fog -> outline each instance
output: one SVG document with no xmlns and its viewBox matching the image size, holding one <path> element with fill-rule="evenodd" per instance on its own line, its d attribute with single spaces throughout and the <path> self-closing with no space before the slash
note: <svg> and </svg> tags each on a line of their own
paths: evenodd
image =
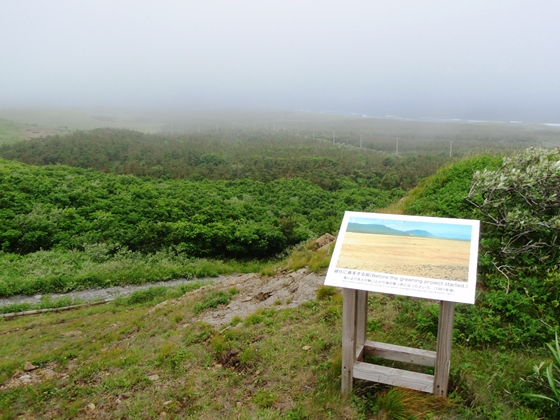
<svg viewBox="0 0 560 420">
<path fill-rule="evenodd" d="M 560 55 L 557 48 L 560 42 L 560 2 L 551 1 L 367 1 L 259 1 L 255 0 L 225 1 L 127 1 L 119 0 L 43 1 L 22 0 L 3 3 L 0 18 L 0 108 L 65 107 L 164 108 L 193 109 L 208 108 L 266 108 L 359 113 L 374 116 L 394 115 L 411 118 L 423 117 L 560 123 Z"/>
</svg>

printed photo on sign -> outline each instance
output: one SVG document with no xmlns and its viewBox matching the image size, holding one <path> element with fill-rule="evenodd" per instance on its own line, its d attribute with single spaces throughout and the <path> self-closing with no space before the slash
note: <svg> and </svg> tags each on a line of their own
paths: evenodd
<svg viewBox="0 0 560 420">
<path fill-rule="evenodd" d="M 368 213 L 346 212 L 341 227 L 325 283 L 329 285 L 426 298 L 474 304 L 478 250 L 479 221 Z"/>
</svg>

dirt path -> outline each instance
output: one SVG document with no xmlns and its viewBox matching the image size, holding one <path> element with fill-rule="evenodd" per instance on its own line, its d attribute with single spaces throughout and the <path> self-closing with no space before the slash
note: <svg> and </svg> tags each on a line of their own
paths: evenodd
<svg viewBox="0 0 560 420">
<path fill-rule="evenodd" d="M 209 284 L 174 301 L 179 301 L 187 296 L 206 293 L 215 290 L 228 290 L 234 288 L 238 291 L 232 298 L 228 305 L 209 311 L 203 312 L 197 319 L 213 325 L 221 325 L 229 323 L 234 316 L 245 317 L 251 314 L 260 308 L 271 307 L 281 308 L 294 307 L 305 301 L 316 298 L 316 289 L 324 283 L 325 277 L 310 273 L 305 268 L 294 272 L 279 272 L 276 276 L 262 277 L 257 274 L 241 274 L 224 277 L 199 279 L 194 280 L 210 283 Z M 126 296 L 137 290 L 145 289 L 156 286 L 174 286 L 194 281 L 192 280 L 180 279 L 174 281 L 108 288 L 49 295 L 51 300 L 67 297 L 85 302 L 89 302 L 114 298 L 118 296 Z M 17 296 L 0 300 L 0 306 L 18 303 L 40 303 L 42 295 L 34 296 Z M 158 305 L 172 304 L 173 301 L 165 301 Z"/>
<path fill-rule="evenodd" d="M 188 280 L 184 278 L 165 282 L 148 283 L 140 285 L 117 286 L 103 289 L 94 289 L 75 291 L 62 294 L 55 294 L 27 296 L 19 295 L 6 298 L 0 298 L 0 306 L 23 303 L 38 304 L 46 297 L 53 301 L 62 298 L 68 298 L 82 302 L 91 302 L 97 300 L 102 300 L 114 298 L 120 296 L 127 296 L 136 291 L 158 286 L 175 286 L 195 281 L 212 282 L 217 282 L 227 278 L 223 276 L 215 278 L 208 278 Z"/>
</svg>

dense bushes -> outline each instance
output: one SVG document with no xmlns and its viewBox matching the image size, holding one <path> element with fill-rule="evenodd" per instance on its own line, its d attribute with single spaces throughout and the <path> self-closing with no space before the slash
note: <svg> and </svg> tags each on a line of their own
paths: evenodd
<svg viewBox="0 0 560 420">
<path fill-rule="evenodd" d="M 307 180 L 297 179 L 280 179 L 267 183 L 248 180 L 210 181 L 167 180 L 115 175 L 60 166 L 34 167 L 7 161 L 0 161 L 0 189 L 4 192 L 0 198 L 0 244 L 4 252 L 27 253 L 54 248 L 81 249 L 88 244 L 105 243 L 128 247 L 130 250 L 150 253 L 169 248 L 193 256 L 260 257 L 272 256 L 290 246 L 315 235 L 337 230 L 344 210 L 369 210 L 386 205 L 404 194 L 402 190 L 385 191 L 366 187 L 346 179 L 344 190 L 326 191 Z"/>
<path fill-rule="evenodd" d="M 510 158 L 505 158 L 501 167 L 496 170 L 483 169 L 475 174 L 473 183 L 467 198 L 470 203 L 474 205 L 485 223 L 486 238 L 485 246 L 490 252 L 492 265 L 506 278 L 515 278 L 521 274 L 527 275 L 526 269 L 538 266 L 540 270 L 557 265 L 560 255 L 560 152 L 556 149 L 549 150 L 532 148 Z"/>
<path fill-rule="evenodd" d="M 487 331 L 510 330 L 509 342 L 525 344 L 548 342 L 554 329 L 558 330 L 560 307 L 560 274 L 558 270 L 560 254 L 560 152 L 556 149 L 529 149 L 504 160 L 497 170 L 486 169 L 476 172 L 467 199 L 475 209 L 475 214 L 484 222 L 481 246 L 483 253 L 480 259 L 481 284 L 489 290 L 481 297 L 481 303 L 495 318 L 499 318 L 499 324 L 494 328 L 487 327 Z M 489 322 L 490 315 L 484 321 Z"/>
<path fill-rule="evenodd" d="M 557 151 L 529 150 L 509 158 L 500 159 L 485 156 L 462 160 L 442 169 L 426 180 L 413 191 L 405 207 L 406 213 L 444 217 L 476 218 L 482 220 L 479 259 L 478 293 L 476 306 L 458 304 L 456 319 L 456 339 L 474 346 L 494 344 L 510 347 L 536 345 L 550 340 L 559 326 L 560 276 L 558 269 L 559 244 L 557 240 L 558 232 L 555 226 L 560 210 L 557 197 L 560 181 Z M 432 314 L 431 325 L 435 325 L 437 315 Z"/>
</svg>

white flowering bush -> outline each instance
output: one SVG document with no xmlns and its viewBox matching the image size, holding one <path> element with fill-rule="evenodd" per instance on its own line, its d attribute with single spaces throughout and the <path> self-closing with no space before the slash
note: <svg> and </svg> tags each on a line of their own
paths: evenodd
<svg viewBox="0 0 560 420">
<path fill-rule="evenodd" d="M 494 170 L 485 170 L 476 172 L 467 198 L 479 211 L 485 224 L 484 247 L 491 256 L 491 262 L 498 271 L 508 279 L 515 277 L 526 268 L 541 270 L 558 263 L 560 240 L 560 150 L 554 149 L 530 148 L 512 157 L 504 158 L 501 168 Z"/>
<path fill-rule="evenodd" d="M 482 220 L 480 244 L 478 282 L 476 305 L 456 305 L 453 339 L 468 346 L 500 346 L 504 348 L 527 348 L 549 342 L 556 332 L 560 332 L 560 243 L 559 239 L 560 225 L 560 152 L 556 150 L 530 149 L 506 158 L 483 156 L 462 160 L 443 168 L 412 192 L 412 199 L 405 209 L 406 213 L 443 217 L 476 218 Z M 419 313 L 418 324 L 437 329 L 437 315 Z"/>
</svg>

